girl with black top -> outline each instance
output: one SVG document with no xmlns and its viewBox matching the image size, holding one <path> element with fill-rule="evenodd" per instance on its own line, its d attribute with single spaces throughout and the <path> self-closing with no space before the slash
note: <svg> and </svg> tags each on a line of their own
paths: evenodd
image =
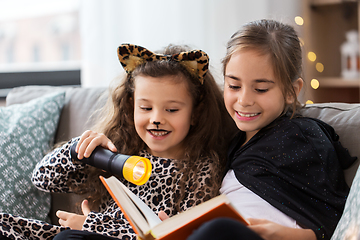
<svg viewBox="0 0 360 240">
<path fill-rule="evenodd" d="M 225 105 L 240 131 L 233 141 L 228 152 L 228 170 L 222 184 L 221 192 L 227 195 L 239 210 L 251 222 L 248 227 L 229 219 L 217 219 L 203 225 L 189 239 L 276 239 L 330 239 L 341 216 L 349 190 L 343 175 L 343 170 L 349 167 L 356 159 L 351 157 L 346 149 L 341 146 L 339 138 L 332 127 L 319 120 L 300 116 L 298 111 L 301 107 L 297 97 L 304 85 L 301 77 L 302 63 L 300 42 L 295 31 L 291 26 L 271 20 L 260 20 L 248 24 L 233 35 L 228 43 L 226 56 L 223 61 L 224 77 L 225 81 L 224 92 Z"/>
</svg>

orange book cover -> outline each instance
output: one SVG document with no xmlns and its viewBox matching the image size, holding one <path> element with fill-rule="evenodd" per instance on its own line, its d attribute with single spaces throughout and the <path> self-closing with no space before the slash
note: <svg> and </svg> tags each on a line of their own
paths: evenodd
<svg viewBox="0 0 360 240">
<path fill-rule="evenodd" d="M 155 213 L 143 202 L 120 182 L 117 178 L 113 177 L 107 178 L 100 177 L 103 183 L 120 208 L 138 236 L 144 240 L 150 239 L 175 240 L 182 240 L 187 238 L 190 234 L 204 223 L 212 219 L 220 217 L 227 217 L 235 219 L 247 225 L 249 224 L 231 204 L 230 200 L 224 195 L 220 195 L 211 199 L 188 210 L 178 214 L 162 222 Z"/>
</svg>

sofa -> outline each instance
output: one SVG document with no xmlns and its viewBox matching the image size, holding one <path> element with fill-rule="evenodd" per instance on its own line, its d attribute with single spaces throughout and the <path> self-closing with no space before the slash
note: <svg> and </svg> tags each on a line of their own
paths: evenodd
<svg viewBox="0 0 360 240">
<path fill-rule="evenodd" d="M 54 135 L 50 140 L 50 145 L 63 142 L 80 135 L 91 126 L 96 116 L 96 110 L 105 104 L 108 92 L 106 88 L 57 87 L 49 86 L 26 86 L 15 88 L 11 90 L 6 99 L 6 106 L 4 109 L 16 106 L 19 108 L 26 108 L 26 104 L 37 99 L 41 99 L 47 96 L 62 96 L 62 101 L 58 107 L 59 117 L 53 121 L 57 124 L 54 129 Z M 353 156 L 360 156 L 360 104 L 332 103 L 323 103 L 307 105 L 302 111 L 303 115 L 320 119 L 332 125 L 340 136 L 340 140 Z M 347 183 L 351 186 L 351 190 L 344 213 L 334 234 L 333 239 L 344 239 L 345 234 L 360 234 L 360 175 L 357 171 L 360 160 L 358 159 L 351 167 L 344 172 Z M 59 209 L 69 211 L 75 211 L 76 203 L 85 197 L 67 193 L 50 193 L 48 220 L 56 224 L 58 220 L 54 213 Z M 38 156 L 35 162 L 40 160 L 43 156 Z M 55 100 L 57 104 L 61 100 Z M 19 140 L 23 139 L 20 134 Z"/>
</svg>

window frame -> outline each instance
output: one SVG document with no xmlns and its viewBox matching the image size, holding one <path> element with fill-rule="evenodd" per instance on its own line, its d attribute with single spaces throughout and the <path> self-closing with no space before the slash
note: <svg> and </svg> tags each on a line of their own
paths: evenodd
<svg viewBox="0 0 360 240">
<path fill-rule="evenodd" d="M 81 86 L 81 69 L 65 69 L 63 70 L 55 70 L 23 71 L 0 71 L 0 99 L 5 99 L 7 95 L 11 89 L 16 87 L 28 85 L 39 85 L 62 86 Z"/>
</svg>

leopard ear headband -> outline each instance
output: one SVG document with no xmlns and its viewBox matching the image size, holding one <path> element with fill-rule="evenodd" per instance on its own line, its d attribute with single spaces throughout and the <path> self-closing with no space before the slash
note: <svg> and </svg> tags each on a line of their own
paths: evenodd
<svg viewBox="0 0 360 240">
<path fill-rule="evenodd" d="M 145 62 L 165 60 L 171 60 L 176 61 L 183 65 L 189 72 L 189 73 L 198 78 L 201 84 L 203 84 L 205 76 L 207 72 L 209 63 L 209 58 L 207 54 L 201 50 L 194 50 L 186 52 L 182 52 L 178 54 L 168 55 L 156 54 L 150 51 L 143 47 L 131 44 L 123 44 L 118 47 L 118 57 L 121 64 L 125 70 L 129 75 L 137 67 Z"/>
</svg>

